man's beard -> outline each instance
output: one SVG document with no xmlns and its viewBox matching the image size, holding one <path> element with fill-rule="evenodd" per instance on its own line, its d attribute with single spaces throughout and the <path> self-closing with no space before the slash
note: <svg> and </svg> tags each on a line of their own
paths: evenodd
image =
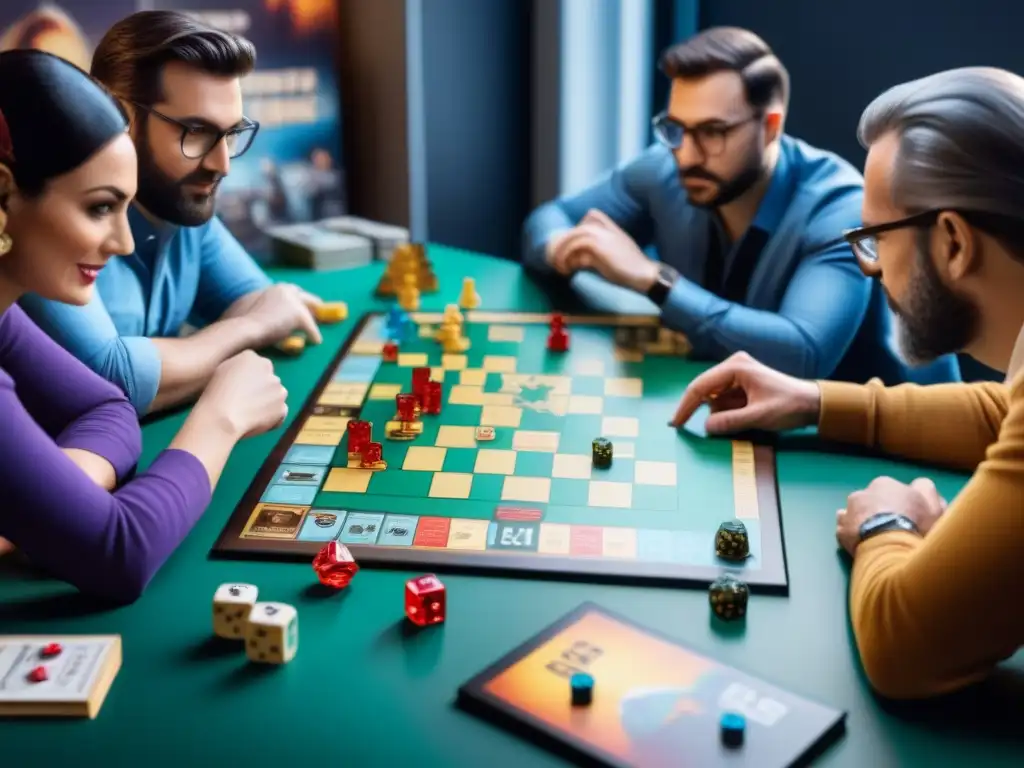
<svg viewBox="0 0 1024 768">
<path fill-rule="evenodd" d="M 689 202 L 696 207 L 711 209 L 721 207 L 737 199 L 745 193 L 764 177 L 765 169 L 761 157 L 752 157 L 740 173 L 731 179 L 724 179 L 700 167 L 684 169 L 679 172 L 679 179 L 682 184 L 687 179 L 701 179 L 710 181 L 717 185 L 717 194 L 708 200 L 702 202 L 695 200 L 689 195 Z"/>
<path fill-rule="evenodd" d="M 902 306 L 886 293 L 888 303 L 895 316 L 899 352 L 906 362 L 913 366 L 925 365 L 945 355 L 964 351 L 976 337 L 980 322 L 979 309 L 967 299 L 956 294 L 944 285 L 928 253 L 927 234 L 918 239 L 914 272 L 911 277 L 907 297 Z"/>
<path fill-rule="evenodd" d="M 141 138 L 138 147 L 138 187 L 136 199 L 143 208 L 157 218 L 178 225 L 190 227 L 204 224 L 214 215 L 217 185 L 223 175 L 200 167 L 179 179 L 173 179 L 161 170 L 156 164 L 146 138 Z M 190 184 L 215 184 L 209 194 L 199 194 L 188 191 L 185 187 Z"/>
</svg>

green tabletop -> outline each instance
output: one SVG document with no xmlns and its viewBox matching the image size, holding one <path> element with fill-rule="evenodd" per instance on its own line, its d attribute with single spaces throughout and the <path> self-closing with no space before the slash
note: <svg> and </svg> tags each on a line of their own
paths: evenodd
<svg viewBox="0 0 1024 768">
<path fill-rule="evenodd" d="M 834 515 L 848 494 L 882 473 L 907 481 L 926 471 L 949 499 L 965 478 L 873 458 L 803 450 L 783 451 L 778 460 L 782 510 L 791 584 L 789 597 L 753 596 L 744 631 L 721 635 L 710 622 L 706 591 L 635 587 L 444 574 L 449 594 L 447 623 L 416 634 L 404 630 L 403 584 L 414 572 L 363 569 L 346 592 L 324 595 L 309 564 L 209 560 L 209 548 L 281 432 L 242 442 L 231 456 L 209 510 L 135 605 L 113 609 L 93 605 L 66 586 L 7 566 L 0 576 L 0 633 L 119 633 L 124 641 L 124 664 L 97 720 L 0 719 L 0 766 L 88 765 L 282 765 L 325 763 L 340 766 L 557 766 L 561 759 L 452 706 L 457 687 L 488 664 L 583 601 L 593 601 L 675 637 L 702 652 L 802 694 L 848 711 L 847 734 L 819 760 L 825 766 L 1021 765 L 1020 737 L 1006 738 L 1005 719 L 976 704 L 998 696 L 1006 688 L 996 688 L 955 711 L 883 706 L 869 691 L 857 662 L 847 615 L 847 568 L 835 549 Z M 292 603 L 300 613 L 300 642 L 298 656 L 284 668 L 250 665 L 241 650 L 226 652 L 211 639 L 211 599 L 216 586 L 230 580 L 258 584 L 261 598 Z M 351 316 L 345 323 L 324 329 L 325 343 L 277 366 L 294 414 L 363 311 L 387 309 L 372 293 L 383 267 L 377 266 L 325 274 L 278 270 L 274 278 L 294 281 L 326 298 L 347 300 Z M 512 263 L 435 247 L 430 251 L 442 284 L 440 293 L 422 297 L 425 310 L 456 301 L 463 276 L 474 276 L 486 309 L 547 310 L 550 300 Z M 184 418 L 180 412 L 146 425 L 143 466 L 168 444 Z"/>
</svg>

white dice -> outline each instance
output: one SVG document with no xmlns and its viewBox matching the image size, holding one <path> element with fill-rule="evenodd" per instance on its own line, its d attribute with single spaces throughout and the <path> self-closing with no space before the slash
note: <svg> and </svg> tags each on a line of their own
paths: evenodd
<svg viewBox="0 0 1024 768">
<path fill-rule="evenodd" d="M 264 663 L 279 664 L 287 663 L 295 656 L 298 645 L 298 617 L 296 609 L 290 605 L 278 602 L 257 602 L 251 609 L 245 627 L 245 648 L 247 656 L 251 661 Z"/>
<path fill-rule="evenodd" d="M 246 624 L 252 607 L 256 604 L 258 596 L 258 589 L 255 585 L 240 583 L 227 583 L 222 585 L 216 590 L 213 600 L 213 623 L 214 633 L 220 637 L 230 639 L 239 639 L 244 637 Z"/>
</svg>

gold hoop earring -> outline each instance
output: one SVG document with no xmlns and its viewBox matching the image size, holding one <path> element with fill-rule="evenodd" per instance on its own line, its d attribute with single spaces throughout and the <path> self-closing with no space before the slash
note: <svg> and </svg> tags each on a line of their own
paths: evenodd
<svg viewBox="0 0 1024 768">
<path fill-rule="evenodd" d="M 13 246 L 13 241 L 10 235 L 6 233 L 0 233 L 0 257 L 4 256 L 10 252 Z"/>
</svg>

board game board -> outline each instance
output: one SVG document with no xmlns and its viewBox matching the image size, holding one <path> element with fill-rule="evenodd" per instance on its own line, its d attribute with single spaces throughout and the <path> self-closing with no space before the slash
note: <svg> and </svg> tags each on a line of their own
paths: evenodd
<svg viewBox="0 0 1024 768">
<path fill-rule="evenodd" d="M 394 363 L 381 358 L 386 332 L 384 315 L 364 315 L 254 479 L 213 548 L 214 556 L 312 559 L 325 542 L 339 536 L 360 564 L 439 569 L 460 567 L 518 575 L 526 573 L 706 586 L 724 572 L 733 572 L 756 592 L 787 593 L 788 583 L 772 447 L 748 442 L 695 437 L 667 426 L 689 374 L 679 339 L 646 316 L 566 316 L 570 349 L 560 354 L 545 348 L 551 315 L 470 311 L 465 314 L 465 334 L 471 344 L 464 354 L 445 354 L 432 336 L 441 313 L 412 312 L 413 329 Z M 406 442 L 385 437 L 386 424 L 395 419 L 397 394 L 410 391 L 412 369 L 429 365 L 433 379 L 444 382 L 440 415 L 421 415 L 422 434 Z M 380 472 L 349 465 L 345 427 L 354 418 L 370 421 L 388 467 Z M 750 556 L 740 563 L 719 560 L 714 553 L 714 536 L 721 522 L 738 518 L 749 530 Z M 601 435 L 613 442 L 613 463 L 607 470 L 592 466 L 592 441 Z M 481 425 L 494 427 L 494 440 L 478 443 L 474 431 Z"/>
<path fill-rule="evenodd" d="M 465 709 L 542 738 L 545 745 L 589 763 L 634 768 L 714 768 L 725 765 L 770 768 L 806 764 L 844 731 L 846 713 L 807 699 L 697 653 L 679 643 L 587 602 L 490 666 L 458 689 L 458 703 Z M 725 712 L 739 715 L 746 721 L 741 745 L 723 745 L 719 722 Z M 571 704 L 569 679 L 579 671 L 590 675 L 594 682 L 591 702 L 583 706 Z"/>
</svg>

